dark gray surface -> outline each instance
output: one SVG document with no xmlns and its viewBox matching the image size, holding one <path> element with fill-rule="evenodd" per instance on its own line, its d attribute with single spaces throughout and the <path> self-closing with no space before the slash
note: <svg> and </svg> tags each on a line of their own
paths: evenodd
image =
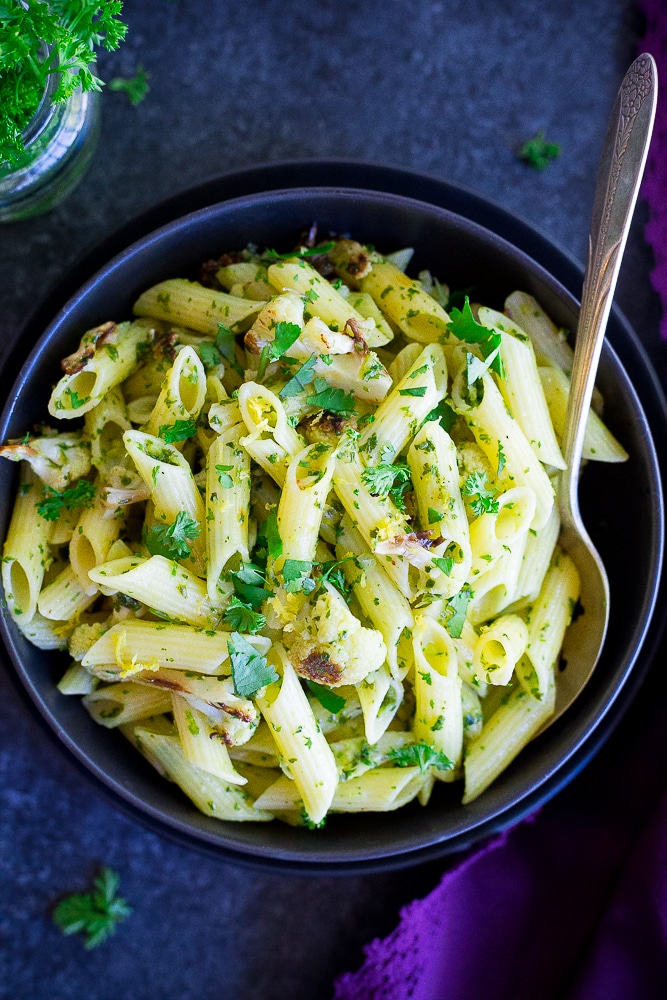
<svg viewBox="0 0 667 1000">
<path fill-rule="evenodd" d="M 122 94 L 104 94 L 101 143 L 90 171 L 78 189 L 50 215 L 0 229 L 0 360 L 5 356 L 26 313 L 85 249 L 157 200 L 218 173 L 262 162 L 318 156 L 355 158 L 417 169 L 475 189 L 536 225 L 578 258 L 584 258 L 596 164 L 609 110 L 624 71 L 635 56 L 642 24 L 627 0 L 418 2 L 413 0 L 241 3 L 133 0 L 124 6 L 131 33 L 120 52 L 100 57 L 102 76 L 131 75 L 140 61 L 151 74 L 151 93 L 134 109 Z M 198 995 L 265 1000 L 287 995 L 315 1000 L 331 996 L 333 975 L 360 964 L 362 943 L 393 928 L 400 904 L 434 885 L 446 862 L 424 865 L 404 873 L 317 879 L 254 872 L 192 853 L 149 832 L 113 809 L 60 753 L 30 715 L 2 671 L 0 683 L 0 998 L 31 1000 L 182 998 Z M 50 923 L 49 912 L 58 895 L 85 886 L 102 862 L 121 872 L 124 893 L 136 911 L 109 945 L 87 954 L 77 939 L 63 939 Z M 659 306 L 647 280 L 652 257 L 641 236 L 645 208 L 640 205 L 620 278 L 617 299 L 660 369 L 663 364 L 657 333 Z M 562 157 L 542 174 L 516 161 L 515 147 L 541 127 L 563 147 Z M 586 772 L 567 793 L 569 802 L 586 788 Z"/>
</svg>

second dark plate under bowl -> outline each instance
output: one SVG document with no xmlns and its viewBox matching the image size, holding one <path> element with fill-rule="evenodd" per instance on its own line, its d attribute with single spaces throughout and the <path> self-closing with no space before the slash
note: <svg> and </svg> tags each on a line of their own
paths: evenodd
<svg viewBox="0 0 667 1000">
<path fill-rule="evenodd" d="M 94 724 L 76 698 L 62 697 L 54 685 L 68 658 L 32 648 L 8 618 L 3 619 L 3 633 L 18 679 L 47 725 L 77 760 L 121 805 L 153 827 L 189 845 L 236 860 L 303 871 L 337 871 L 386 868 L 462 849 L 491 831 L 499 830 L 534 805 L 542 789 L 563 782 L 577 766 L 577 755 L 624 691 L 650 624 L 660 574 L 663 512 L 660 478 L 650 427 L 635 389 L 609 344 L 604 348 L 598 383 L 606 400 L 605 420 L 627 449 L 631 459 L 622 466 L 588 466 L 582 485 L 584 519 L 609 571 L 612 597 L 610 634 L 592 681 L 568 713 L 533 742 L 479 800 L 462 807 L 460 786 L 438 786 L 427 809 L 415 804 L 391 814 L 332 816 L 323 830 L 308 831 L 279 824 L 228 824 L 200 815 L 175 787 L 163 781 L 120 735 Z M 345 232 L 386 252 L 409 246 L 416 248 L 411 273 L 426 267 L 453 288 L 471 288 L 474 298 L 500 310 L 508 293 L 518 288 L 535 296 L 561 327 L 575 328 L 578 304 L 559 282 L 522 251 L 476 223 L 444 209 L 407 198 L 374 191 L 312 187 L 306 190 L 269 191 L 223 202 L 179 218 L 124 250 L 84 285 L 57 314 L 21 370 L 0 423 L 0 440 L 17 437 L 45 417 L 49 387 L 59 378 L 59 360 L 74 349 L 85 329 L 109 319 L 120 321 L 130 316 L 133 301 L 148 285 L 173 276 L 196 278 L 200 262 L 251 242 L 281 250 L 289 249 L 300 234 L 316 221 L 320 236 Z M 0 468 L 0 535 L 4 537 L 17 481 L 16 468 L 4 462 Z"/>
</svg>

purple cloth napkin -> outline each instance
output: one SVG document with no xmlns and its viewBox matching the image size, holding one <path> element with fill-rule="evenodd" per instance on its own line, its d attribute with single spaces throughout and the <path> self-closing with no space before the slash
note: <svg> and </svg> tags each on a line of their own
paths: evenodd
<svg viewBox="0 0 667 1000">
<path fill-rule="evenodd" d="M 667 699 L 648 685 L 601 755 L 576 782 L 533 817 L 476 850 L 445 873 L 439 885 L 424 899 L 414 901 L 401 912 L 398 926 L 387 938 L 369 943 L 361 969 L 344 974 L 335 982 L 335 1000 L 667 1000 L 667 785 L 666 781 Z M 652 281 L 663 302 L 662 337 L 667 340 L 667 0 L 640 0 L 648 22 L 641 48 L 656 58 L 660 83 L 657 120 L 641 194 L 650 207 L 646 236 L 656 255 Z M 665 661 L 666 643 L 655 660 Z"/>
<path fill-rule="evenodd" d="M 404 907 L 397 928 L 384 940 L 375 940 L 366 948 L 366 959 L 358 971 L 342 975 L 336 983 L 334 1000 L 663 1000 L 667 997 L 667 794 L 664 790 L 667 708 L 659 700 L 660 678 L 654 673 L 606 748 L 579 779 L 533 817 L 479 848 L 450 870 L 429 895 Z"/>
<path fill-rule="evenodd" d="M 649 220 L 645 228 L 645 237 L 654 250 L 655 266 L 651 276 L 653 285 L 661 299 L 663 308 L 661 326 L 661 337 L 667 341 L 667 110 L 667 5 L 664 0 L 639 0 L 646 17 L 646 32 L 641 48 L 655 57 L 658 70 L 658 109 L 641 192 L 649 207 Z"/>
</svg>

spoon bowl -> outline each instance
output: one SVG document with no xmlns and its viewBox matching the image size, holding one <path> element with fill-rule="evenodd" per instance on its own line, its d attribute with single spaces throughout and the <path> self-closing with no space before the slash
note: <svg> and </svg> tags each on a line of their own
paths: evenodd
<svg viewBox="0 0 667 1000">
<path fill-rule="evenodd" d="M 616 283 L 649 148 L 657 101 L 657 69 L 651 54 L 643 54 L 634 61 L 623 79 L 609 121 L 598 172 L 589 239 L 589 247 L 575 347 L 563 441 L 563 452 L 567 468 L 561 475 L 558 496 L 561 524 L 560 545 L 571 557 L 579 573 L 582 612 L 568 630 L 563 651 L 565 666 L 558 679 L 555 711 L 547 726 L 565 712 L 586 685 L 597 663 L 604 643 L 609 621 L 609 584 L 605 567 L 584 526 L 579 510 L 578 487 L 585 430 L 602 346 Z"/>
</svg>

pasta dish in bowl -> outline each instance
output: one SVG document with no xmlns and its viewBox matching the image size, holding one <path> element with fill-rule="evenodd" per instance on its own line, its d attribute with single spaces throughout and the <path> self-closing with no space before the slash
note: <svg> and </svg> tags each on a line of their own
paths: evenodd
<svg viewBox="0 0 667 1000">
<path fill-rule="evenodd" d="M 565 629 L 587 607 L 574 565 L 558 546 L 557 487 L 571 350 L 563 331 L 575 326 L 575 306 L 553 279 L 517 250 L 473 223 L 410 199 L 365 191 L 272 192 L 214 206 L 159 230 L 112 261 L 54 322 L 27 363 L 8 417 L 3 456 L 19 463 L 19 483 L 7 527 L 2 566 L 9 646 L 26 680 L 38 660 L 52 668 L 49 705 L 75 754 L 128 804 L 170 828 L 229 854 L 278 862 L 360 864 L 430 848 L 452 850 L 526 797 L 569 758 L 621 685 L 628 660 L 574 710 L 532 743 L 554 709 Z M 588 428 L 586 458 L 605 463 L 601 477 L 587 468 L 593 490 L 607 480 L 641 506 L 641 484 L 656 475 L 650 445 L 640 433 L 641 407 L 612 356 Z M 41 402 L 26 386 L 53 385 Z"/>
</svg>

